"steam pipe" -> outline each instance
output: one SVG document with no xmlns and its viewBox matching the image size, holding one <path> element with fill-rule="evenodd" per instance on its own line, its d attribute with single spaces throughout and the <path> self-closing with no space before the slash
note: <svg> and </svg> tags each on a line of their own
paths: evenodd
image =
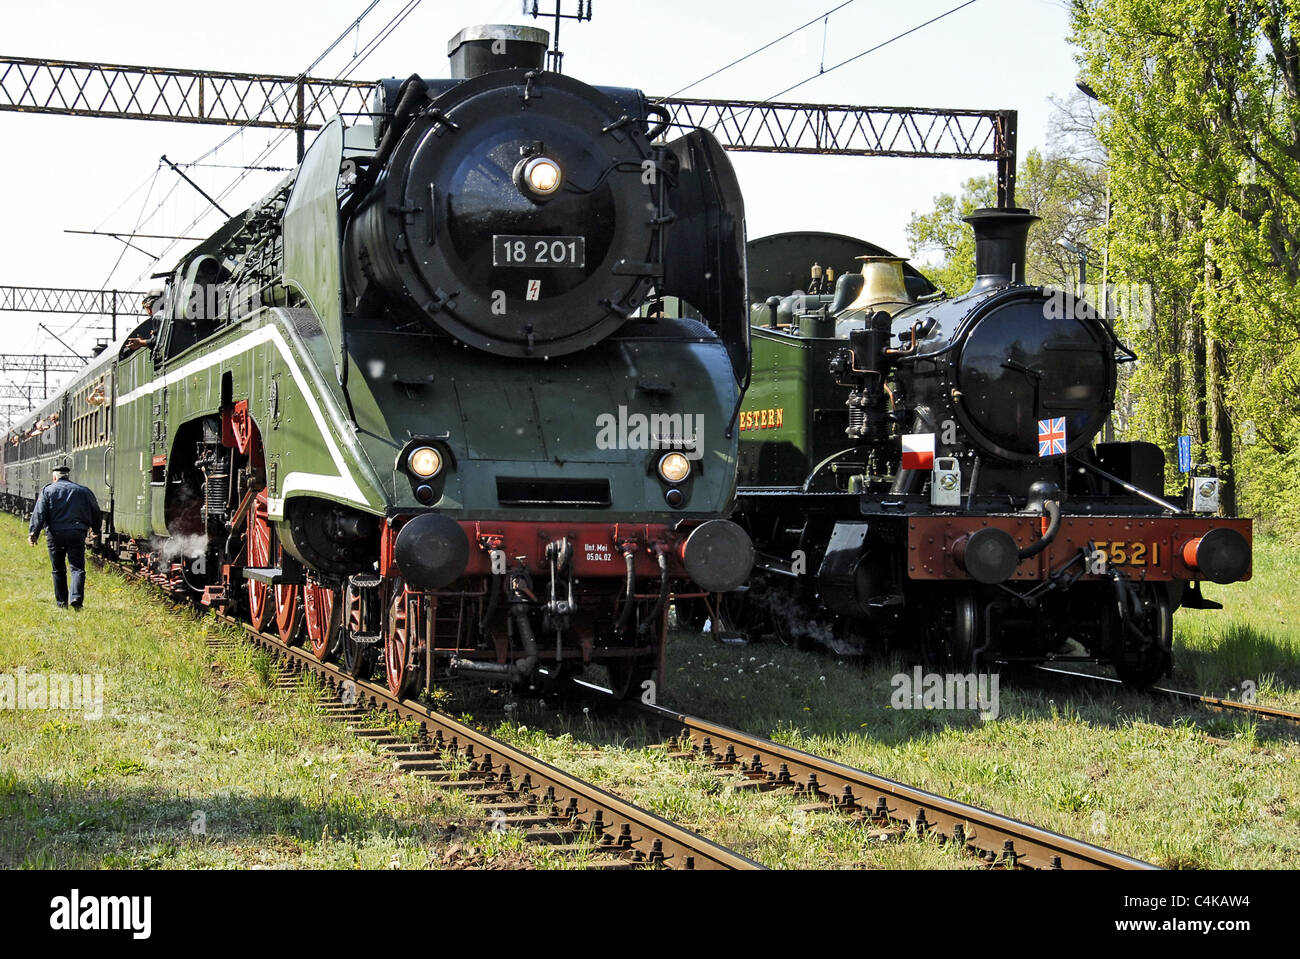
<svg viewBox="0 0 1300 959">
<path fill-rule="evenodd" d="M 384 134 L 375 154 L 371 168 L 378 170 L 384 167 L 410 121 L 417 111 L 428 100 L 428 91 L 424 81 L 418 74 L 412 74 L 402 84 L 392 120 L 387 124 Z"/>
<path fill-rule="evenodd" d="M 657 559 L 660 570 L 660 592 L 656 603 L 651 612 L 640 626 L 639 631 L 643 633 L 648 632 L 651 626 L 659 617 L 667 601 L 669 590 L 669 577 L 666 553 L 662 547 L 658 552 Z"/>
<path fill-rule="evenodd" d="M 626 566 L 626 577 L 625 600 L 618 624 L 618 631 L 622 632 L 626 629 L 630 621 L 635 602 L 635 572 L 634 568 L 635 558 L 632 550 L 625 550 L 624 555 Z"/>
<path fill-rule="evenodd" d="M 491 577 L 488 602 L 479 625 L 481 631 L 486 629 L 488 624 L 495 612 L 499 601 L 501 589 L 501 581 L 504 575 L 500 573 L 494 573 Z M 488 555 L 499 552 L 494 550 Z"/>
<path fill-rule="evenodd" d="M 451 661 L 451 667 L 459 672 L 506 676 L 512 681 L 521 682 L 531 677 L 539 658 L 538 649 L 528 616 L 528 607 L 526 602 L 512 602 L 511 615 L 525 653 L 523 657 L 510 664 L 491 663 L 455 658 Z"/>
<path fill-rule="evenodd" d="M 1054 500 L 1045 501 L 1044 508 L 1049 517 L 1049 524 L 1047 529 L 1040 538 L 1029 546 L 1019 549 L 1017 554 L 1018 559 L 1022 560 L 1033 557 L 1041 552 L 1054 541 L 1061 527 L 1062 516 L 1059 502 Z"/>
</svg>

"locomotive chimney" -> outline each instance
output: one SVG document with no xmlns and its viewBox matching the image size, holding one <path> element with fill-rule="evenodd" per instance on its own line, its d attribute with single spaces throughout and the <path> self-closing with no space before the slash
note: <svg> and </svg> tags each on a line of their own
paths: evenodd
<svg viewBox="0 0 1300 959">
<path fill-rule="evenodd" d="M 1029 227 L 1040 218 L 1021 208 L 986 208 L 975 211 L 964 219 L 973 229 L 976 241 L 975 264 L 977 277 L 971 292 L 1025 281 L 1026 243 Z"/>
<path fill-rule="evenodd" d="M 547 30 L 529 26 L 505 24 L 487 24 L 465 27 L 448 42 L 448 54 L 451 61 L 451 74 L 453 79 L 468 79 L 493 71 L 517 68 L 542 70 L 550 36 Z"/>
</svg>

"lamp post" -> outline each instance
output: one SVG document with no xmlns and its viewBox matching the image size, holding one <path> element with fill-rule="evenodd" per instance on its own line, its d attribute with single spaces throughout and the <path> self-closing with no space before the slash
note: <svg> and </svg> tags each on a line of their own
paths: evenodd
<svg viewBox="0 0 1300 959">
<path fill-rule="evenodd" d="M 1082 245 L 1078 245 L 1065 238 L 1060 238 L 1056 244 L 1078 258 L 1078 285 L 1076 293 L 1079 297 L 1083 296 L 1087 278 L 1088 249 Z"/>
<path fill-rule="evenodd" d="M 1108 321 L 1110 318 L 1108 288 L 1109 250 L 1111 209 L 1110 168 L 1108 162 L 1106 167 L 1104 245 L 1102 266 L 1101 291 L 1102 306 Z M 1104 103 L 1098 93 L 1082 78 L 1077 78 L 1076 83 L 1077 89 L 1087 97 L 1104 107 Z"/>
</svg>

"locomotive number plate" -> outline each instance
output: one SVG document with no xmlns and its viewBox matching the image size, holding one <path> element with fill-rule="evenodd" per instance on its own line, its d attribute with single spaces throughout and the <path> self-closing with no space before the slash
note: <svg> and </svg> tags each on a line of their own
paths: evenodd
<svg viewBox="0 0 1300 959">
<path fill-rule="evenodd" d="M 1106 566 L 1117 565 L 1140 566 L 1152 565 L 1157 567 L 1161 561 L 1161 544 L 1157 541 L 1149 543 L 1141 541 L 1097 541 L 1094 545 L 1098 551 L 1104 554 L 1104 562 Z"/>
<path fill-rule="evenodd" d="M 493 235 L 493 267 L 567 268 L 585 268 L 585 238 L 581 236 L 561 236 L 547 237 L 508 235 Z"/>
</svg>

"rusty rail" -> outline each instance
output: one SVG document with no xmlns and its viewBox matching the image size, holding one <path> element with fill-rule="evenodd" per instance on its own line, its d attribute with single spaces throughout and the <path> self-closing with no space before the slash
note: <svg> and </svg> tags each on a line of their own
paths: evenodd
<svg viewBox="0 0 1300 959">
<path fill-rule="evenodd" d="M 1144 691 L 1188 702 L 1197 703 L 1213 709 L 1248 713 L 1267 720 L 1278 719 L 1300 724 L 1300 713 L 1271 706 L 1220 698 L 1162 686 L 1151 686 Z M 1116 678 L 1038 665 L 1037 671 L 1058 677 L 1124 687 L 1123 682 Z"/>
<path fill-rule="evenodd" d="M 334 664 L 321 662 L 305 649 L 284 644 L 279 638 L 255 630 L 251 625 L 214 611 L 219 620 L 242 628 L 253 642 L 281 658 L 295 670 L 315 673 L 340 694 L 343 705 L 382 710 L 422 726 L 432 746 L 399 757 L 399 763 L 417 769 L 450 754 L 468 761 L 473 776 L 514 796 L 524 808 L 540 807 L 548 820 L 557 820 L 567 828 L 595 833 L 594 853 L 606 853 L 632 864 L 681 869 L 737 870 L 765 868 L 754 861 L 569 774 L 498 739 L 415 702 L 394 697 L 384 685 L 354 678 Z M 522 825 L 537 825 L 538 816 L 525 814 L 519 820 Z M 501 820 L 510 826 L 511 816 Z"/>
<path fill-rule="evenodd" d="M 728 727 L 667 708 L 643 704 L 638 708 L 649 716 L 681 727 L 681 739 L 703 760 L 719 768 L 736 770 L 760 788 L 790 788 L 829 810 L 858 816 L 880 826 L 903 825 L 916 835 L 935 835 L 945 842 L 957 842 L 988 865 L 1039 869 L 1150 870 L 1158 867 L 1126 855 L 1073 838 Z M 610 691 L 587 683 L 580 684 L 602 696 Z"/>
</svg>

